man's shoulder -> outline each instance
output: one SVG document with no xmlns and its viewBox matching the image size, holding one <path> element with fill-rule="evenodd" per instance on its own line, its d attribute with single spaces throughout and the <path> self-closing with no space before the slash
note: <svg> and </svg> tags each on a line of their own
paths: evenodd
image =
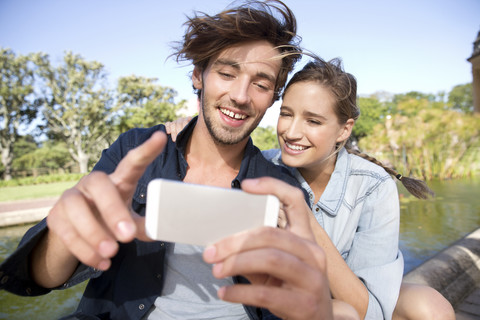
<svg viewBox="0 0 480 320">
<path fill-rule="evenodd" d="M 165 126 L 163 124 L 159 124 L 149 128 L 134 128 L 122 133 L 118 138 L 117 141 L 128 148 L 128 149 L 137 147 L 147 140 L 153 133 L 157 131 L 161 131 L 166 132 Z"/>
<path fill-rule="evenodd" d="M 292 185 L 297 187 L 301 187 L 299 183 L 292 173 L 288 169 L 283 166 L 276 165 L 267 159 L 265 157 L 257 147 L 258 153 L 257 151 L 252 159 L 256 162 L 255 165 L 258 176 L 268 176 L 279 179 Z"/>
</svg>

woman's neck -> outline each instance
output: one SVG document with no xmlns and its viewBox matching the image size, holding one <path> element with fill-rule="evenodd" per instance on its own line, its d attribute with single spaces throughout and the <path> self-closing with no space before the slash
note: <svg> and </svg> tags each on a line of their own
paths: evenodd
<svg viewBox="0 0 480 320">
<path fill-rule="evenodd" d="M 330 179 L 335 167 L 336 159 L 336 154 L 329 159 L 318 165 L 313 167 L 299 167 L 298 169 L 301 174 L 312 190 L 315 196 L 314 203 L 317 203 L 321 197 Z"/>
</svg>

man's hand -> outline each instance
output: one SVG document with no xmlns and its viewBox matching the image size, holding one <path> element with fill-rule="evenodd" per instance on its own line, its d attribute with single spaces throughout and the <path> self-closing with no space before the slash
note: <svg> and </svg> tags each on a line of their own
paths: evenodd
<svg viewBox="0 0 480 320">
<path fill-rule="evenodd" d="M 114 172 L 110 175 L 100 172 L 93 172 L 83 178 L 72 188 L 64 192 L 47 217 L 47 223 L 49 231 L 46 237 L 32 254 L 32 274 L 37 282 L 41 283 L 43 279 L 47 278 L 47 284 L 53 285 L 57 282 L 66 280 L 72 272 L 78 261 L 101 270 L 109 269 L 111 263 L 110 259 L 117 253 L 119 247 L 117 241 L 128 242 L 135 238 L 148 239 L 145 234 L 144 219 L 131 210 L 131 201 L 138 182 L 147 167 L 162 151 L 166 143 L 166 135 L 161 132 L 156 132 L 144 143 L 131 151 L 122 159 Z"/>
<path fill-rule="evenodd" d="M 266 308 L 279 317 L 291 319 L 332 319 L 331 299 L 327 277 L 325 255 L 323 251 L 315 242 L 309 223 L 308 215 L 312 213 L 305 202 L 302 191 L 281 181 L 271 178 L 261 178 L 253 180 L 243 180 L 242 189 L 248 192 L 260 194 L 272 194 L 277 196 L 283 204 L 283 209 L 288 220 L 288 226 L 286 230 L 266 227 L 240 233 L 228 237 L 207 248 L 204 253 L 204 261 L 215 264 L 213 268 L 213 275 L 218 278 L 240 275 L 247 277 L 252 285 L 235 285 L 221 288 L 218 293 L 219 297 L 223 300 Z"/>
</svg>

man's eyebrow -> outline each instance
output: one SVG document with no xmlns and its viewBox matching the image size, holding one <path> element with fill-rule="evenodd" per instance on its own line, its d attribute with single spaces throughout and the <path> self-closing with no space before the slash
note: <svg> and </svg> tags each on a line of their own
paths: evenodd
<svg viewBox="0 0 480 320">
<path fill-rule="evenodd" d="M 237 70 L 240 70 L 240 64 L 237 62 L 232 60 L 224 59 L 217 59 L 212 65 L 229 66 Z M 272 75 L 268 74 L 264 72 L 257 72 L 256 76 L 260 78 L 267 79 L 265 80 L 272 82 L 274 85 L 276 82 L 276 77 Z"/>
</svg>

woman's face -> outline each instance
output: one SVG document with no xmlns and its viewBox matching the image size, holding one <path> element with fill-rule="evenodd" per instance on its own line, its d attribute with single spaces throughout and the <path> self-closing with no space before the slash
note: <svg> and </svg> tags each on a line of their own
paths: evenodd
<svg viewBox="0 0 480 320">
<path fill-rule="evenodd" d="M 331 92 L 315 81 L 305 81 L 292 84 L 285 93 L 277 126 L 277 133 L 282 154 L 282 160 L 287 166 L 309 169 L 324 169 L 329 166 L 333 171 L 336 157 L 329 157 L 335 150 L 336 143 L 346 140 L 350 136 L 352 121 L 347 124 L 340 124 L 334 111 L 335 100 Z"/>
</svg>

